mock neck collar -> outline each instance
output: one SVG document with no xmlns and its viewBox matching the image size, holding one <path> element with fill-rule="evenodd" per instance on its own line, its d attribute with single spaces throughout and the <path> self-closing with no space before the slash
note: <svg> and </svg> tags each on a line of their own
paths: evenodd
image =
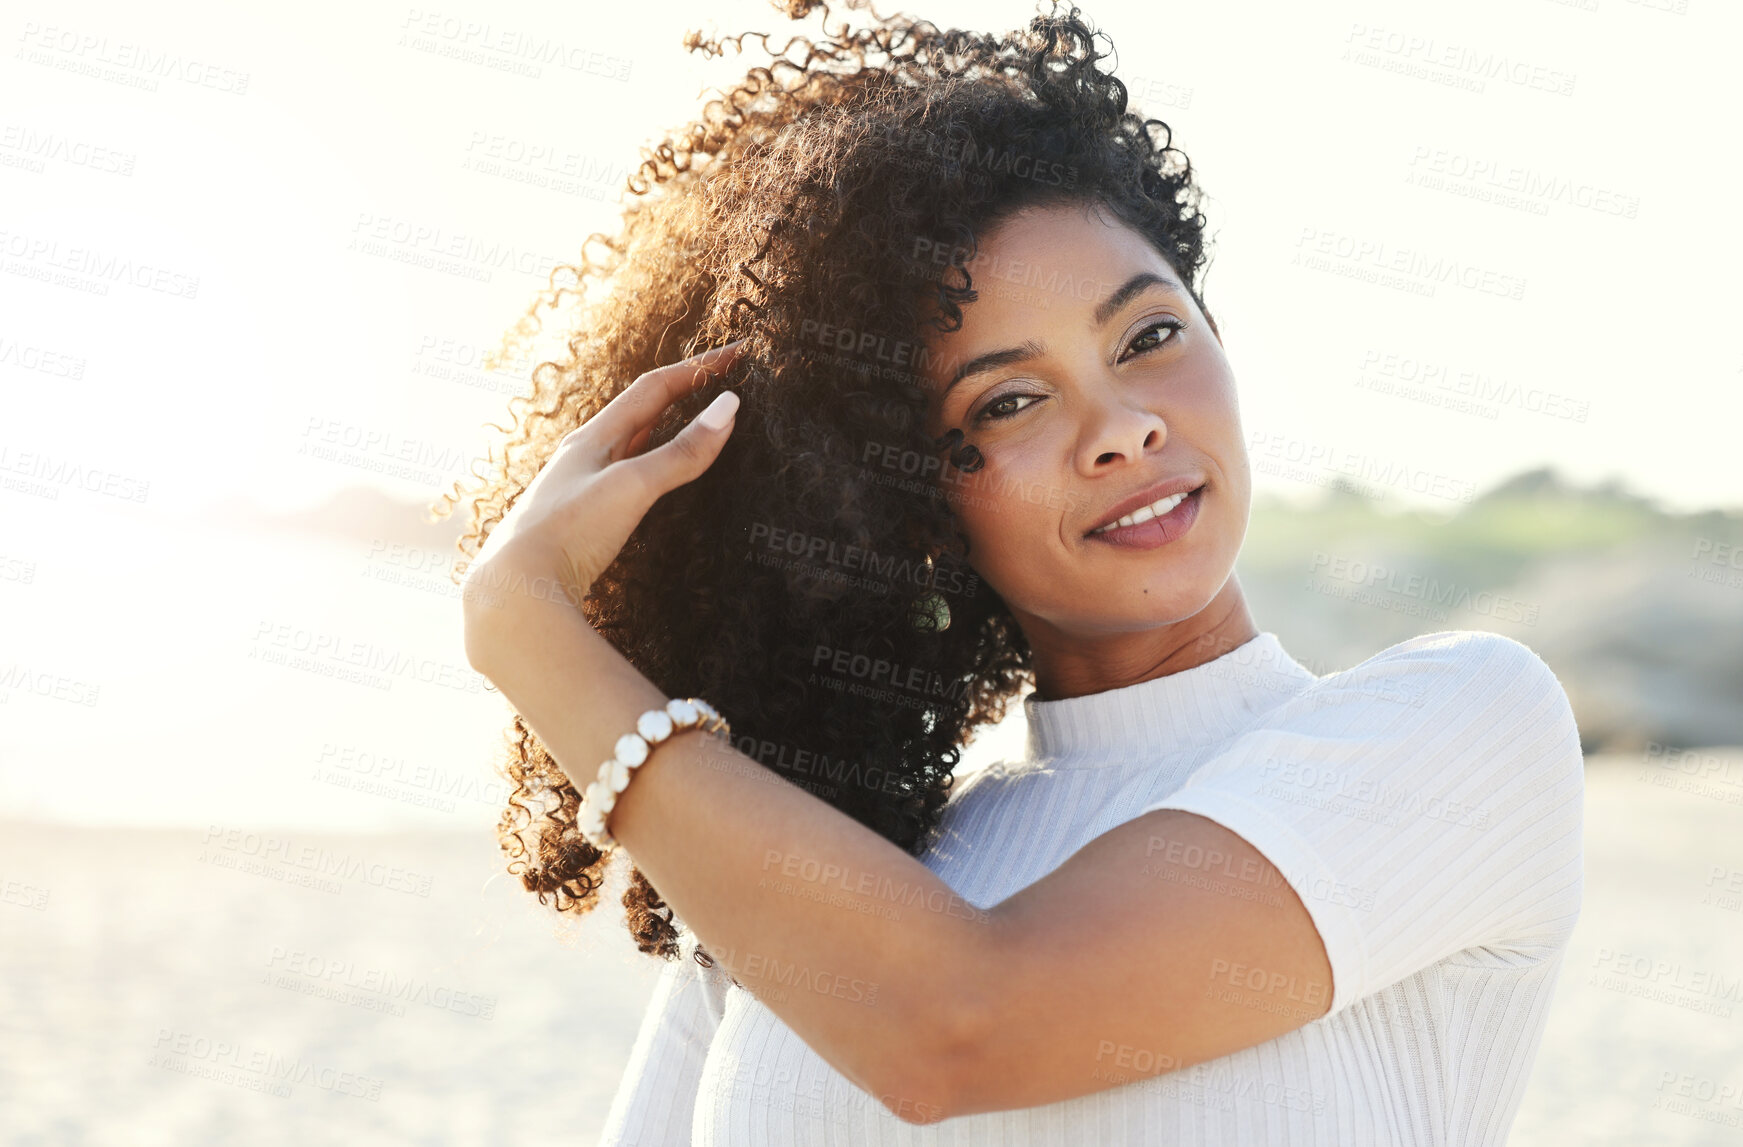
<svg viewBox="0 0 1743 1147">
<path fill-rule="evenodd" d="M 1132 760 L 1228 739 L 1249 725 L 1253 719 L 1317 680 L 1317 676 L 1287 653 L 1274 633 L 1265 630 L 1246 642 L 1201 665 L 1128 686 L 1063 700 L 1040 701 L 1031 693 L 1023 699 L 1028 724 L 1027 755 L 1031 760 L 1064 761 Z"/>
</svg>

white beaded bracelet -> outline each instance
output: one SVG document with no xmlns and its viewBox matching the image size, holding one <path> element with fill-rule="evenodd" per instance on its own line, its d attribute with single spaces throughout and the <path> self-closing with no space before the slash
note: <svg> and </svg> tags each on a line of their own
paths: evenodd
<svg viewBox="0 0 1743 1147">
<path fill-rule="evenodd" d="M 585 790 L 578 820 L 579 831 L 597 848 L 603 851 L 617 847 L 617 843 L 605 826 L 619 794 L 628 787 L 631 771 L 647 760 L 653 746 L 666 741 L 674 732 L 697 726 L 709 733 L 730 735 L 729 725 L 712 706 L 698 698 L 668 700 L 663 709 L 649 709 L 638 718 L 635 732 L 624 734 L 616 743 L 614 757 L 602 763 L 596 779 Z"/>
</svg>

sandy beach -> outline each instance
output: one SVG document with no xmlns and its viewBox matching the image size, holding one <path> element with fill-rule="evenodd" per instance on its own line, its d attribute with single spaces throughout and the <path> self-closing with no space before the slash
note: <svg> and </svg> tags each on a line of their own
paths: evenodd
<svg viewBox="0 0 1743 1147">
<path fill-rule="evenodd" d="M 492 839 L 460 832 L 320 834 L 219 827 L 196 830 L 89 829 L 10 821 L 0 834 L 0 1138 L 10 1146 L 216 1147 L 220 1145 L 594 1143 L 659 966 L 634 951 L 621 927 L 614 893 L 592 920 L 561 922 L 502 874 Z M 1705 777 L 1631 758 L 1595 757 L 1588 762 L 1586 906 L 1558 989 L 1546 1038 L 1510 1142 L 1525 1147 L 1577 1144 L 1732 1144 L 1743 1134 L 1743 905 L 1724 888 L 1743 861 L 1736 828 L 1743 815 L 1743 751 L 1723 750 Z M 336 876 L 312 876 L 308 856 Z"/>
</svg>

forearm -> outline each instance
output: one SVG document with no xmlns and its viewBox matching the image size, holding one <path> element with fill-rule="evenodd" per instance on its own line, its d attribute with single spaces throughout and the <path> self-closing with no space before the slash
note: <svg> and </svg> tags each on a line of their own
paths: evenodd
<svg viewBox="0 0 1743 1147">
<path fill-rule="evenodd" d="M 988 948 L 989 919 L 957 899 L 946 884 L 916 859 L 844 814 L 710 736 L 686 732 L 665 741 L 635 773 L 610 816 L 610 831 L 664 898 L 724 966 L 837 1070 L 892 1107 L 892 1096 L 914 1105 L 938 1103 L 937 1081 L 916 1071 L 932 1052 L 947 1059 L 962 1018 L 982 1013 L 963 993 L 985 987 L 978 962 Z M 583 790 L 639 715 L 667 699 L 568 604 L 510 595 L 468 611 L 468 656 L 522 715 L 577 788 Z"/>
</svg>

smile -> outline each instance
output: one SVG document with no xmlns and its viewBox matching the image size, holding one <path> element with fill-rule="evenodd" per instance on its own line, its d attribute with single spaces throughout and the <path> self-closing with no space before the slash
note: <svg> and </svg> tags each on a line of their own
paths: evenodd
<svg viewBox="0 0 1743 1147">
<path fill-rule="evenodd" d="M 1086 540 L 1132 549 L 1149 550 L 1178 539 L 1188 531 L 1196 520 L 1204 487 L 1200 486 L 1192 491 L 1168 495 L 1087 533 Z"/>
<path fill-rule="evenodd" d="M 1116 528 L 1132 526 L 1168 513 L 1189 495 L 1185 493 L 1178 493 L 1141 508 L 1113 522 L 1090 531 L 1092 535 L 1106 532 Z"/>
</svg>

